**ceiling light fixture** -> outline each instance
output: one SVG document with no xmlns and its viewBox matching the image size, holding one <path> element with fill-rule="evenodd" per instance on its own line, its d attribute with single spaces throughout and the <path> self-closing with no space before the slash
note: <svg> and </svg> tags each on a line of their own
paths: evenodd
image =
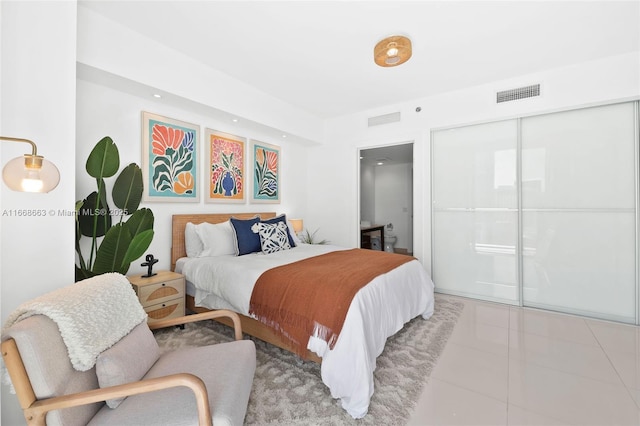
<svg viewBox="0 0 640 426">
<path fill-rule="evenodd" d="M 411 41 L 406 36 L 393 35 L 395 36 L 390 36 L 378 42 L 374 49 L 374 60 L 377 65 L 384 67 L 392 67 L 402 64 L 410 59 L 412 55 L 412 48 Z"/>
</svg>

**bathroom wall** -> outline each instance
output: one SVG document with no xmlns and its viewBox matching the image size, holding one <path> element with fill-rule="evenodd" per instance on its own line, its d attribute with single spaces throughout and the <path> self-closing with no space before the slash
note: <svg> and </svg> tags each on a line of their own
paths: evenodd
<svg viewBox="0 0 640 426">
<path fill-rule="evenodd" d="M 406 249 L 409 253 L 413 252 L 412 224 L 413 214 L 412 167 L 412 163 L 397 164 L 375 166 L 374 207 L 375 224 L 393 224 L 393 232 L 397 236 L 396 249 Z"/>
</svg>

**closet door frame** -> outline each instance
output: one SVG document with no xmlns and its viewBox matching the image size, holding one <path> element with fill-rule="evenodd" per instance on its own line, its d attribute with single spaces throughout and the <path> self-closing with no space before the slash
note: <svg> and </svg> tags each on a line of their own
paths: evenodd
<svg viewBox="0 0 640 426">
<path fill-rule="evenodd" d="M 636 295 L 635 300 L 636 305 L 635 314 L 635 324 L 640 326 L 640 100 L 633 101 L 635 118 L 634 129 L 634 148 L 635 174 L 634 178 L 635 192 L 635 259 L 636 263 L 635 272 L 635 291 Z"/>
</svg>

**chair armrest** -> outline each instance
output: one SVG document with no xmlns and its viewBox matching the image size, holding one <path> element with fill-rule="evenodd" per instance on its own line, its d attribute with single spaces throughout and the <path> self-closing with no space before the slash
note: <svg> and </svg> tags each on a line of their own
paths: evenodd
<svg viewBox="0 0 640 426">
<path fill-rule="evenodd" d="M 162 328 L 210 319 L 222 317 L 228 317 L 233 321 L 235 333 L 235 340 L 242 340 L 242 331 L 240 319 L 237 313 L 229 310 L 214 310 L 212 311 L 175 318 L 157 321 L 151 324 L 148 324 L 151 330 Z"/>
<path fill-rule="evenodd" d="M 46 399 L 36 401 L 29 407 L 24 409 L 24 414 L 29 425 L 45 425 L 46 412 L 83 405 L 139 394 L 151 392 L 174 387 L 183 386 L 189 387 L 195 395 L 198 413 L 199 426 L 210 426 L 212 421 L 206 386 L 200 378 L 192 374 L 186 373 L 180 373 L 162 377 L 134 382 L 121 385 L 98 389 Z"/>
</svg>

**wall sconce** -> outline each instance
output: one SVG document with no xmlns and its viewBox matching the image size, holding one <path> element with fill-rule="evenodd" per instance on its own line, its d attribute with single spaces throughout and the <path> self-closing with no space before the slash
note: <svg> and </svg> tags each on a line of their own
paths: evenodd
<svg viewBox="0 0 640 426">
<path fill-rule="evenodd" d="M 12 142 L 27 143 L 31 145 L 32 149 L 32 153 L 15 158 L 8 162 L 3 169 L 3 179 L 6 185 L 12 190 L 22 192 L 36 192 L 45 193 L 51 191 L 58 185 L 60 178 L 59 172 L 56 166 L 42 156 L 37 155 L 37 148 L 35 143 L 26 139 L 0 136 L 0 140 Z"/>
<path fill-rule="evenodd" d="M 289 221 L 291 224 L 296 235 L 303 231 L 303 220 L 301 219 L 290 219 Z"/>
</svg>

